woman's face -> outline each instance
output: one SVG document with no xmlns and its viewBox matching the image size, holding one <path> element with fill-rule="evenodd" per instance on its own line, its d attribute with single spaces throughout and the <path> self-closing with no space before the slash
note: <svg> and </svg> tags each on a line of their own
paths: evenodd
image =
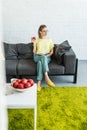
<svg viewBox="0 0 87 130">
<path fill-rule="evenodd" d="M 47 36 L 47 31 L 48 33 L 47 27 L 46 27 L 41 30 L 43 31 L 40 31 L 41 35 L 41 37 L 43 37 Z"/>
</svg>

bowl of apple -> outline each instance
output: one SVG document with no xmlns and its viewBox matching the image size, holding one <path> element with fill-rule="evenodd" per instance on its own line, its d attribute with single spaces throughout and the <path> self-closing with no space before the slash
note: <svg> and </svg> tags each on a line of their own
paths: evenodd
<svg viewBox="0 0 87 130">
<path fill-rule="evenodd" d="M 27 78 L 17 79 L 13 78 L 12 80 L 11 78 L 11 85 L 14 90 L 21 92 L 23 92 L 27 90 L 34 85 L 34 80 L 32 79 L 25 79 Z"/>
</svg>

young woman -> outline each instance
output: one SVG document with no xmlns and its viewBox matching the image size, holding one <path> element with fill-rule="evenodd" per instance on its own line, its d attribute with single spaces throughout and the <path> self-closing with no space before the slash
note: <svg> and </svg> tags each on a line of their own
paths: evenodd
<svg viewBox="0 0 87 130">
<path fill-rule="evenodd" d="M 43 75 L 45 76 L 45 80 L 48 86 L 52 87 L 56 86 L 55 85 L 50 79 L 48 75 L 48 73 L 49 69 L 48 64 L 51 60 L 51 56 L 53 53 L 53 49 L 54 45 L 52 40 L 49 38 L 47 38 L 47 31 L 48 33 L 47 26 L 45 25 L 40 25 L 39 29 L 38 30 L 38 38 L 36 39 L 32 39 L 33 45 L 34 60 L 37 64 L 37 81 L 38 79 L 37 87 L 37 91 L 40 91 L 41 89 L 41 80 L 43 79 Z"/>
</svg>

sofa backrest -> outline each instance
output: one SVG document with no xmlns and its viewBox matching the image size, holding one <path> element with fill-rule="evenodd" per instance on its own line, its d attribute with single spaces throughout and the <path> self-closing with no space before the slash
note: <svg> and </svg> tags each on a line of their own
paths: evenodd
<svg viewBox="0 0 87 130">
<path fill-rule="evenodd" d="M 33 43 L 32 42 L 30 43 L 25 44 L 25 43 L 11 44 L 4 42 L 3 45 L 4 43 L 5 57 L 6 59 L 10 60 L 14 59 L 12 60 L 23 59 L 32 59 L 33 57 Z M 55 51 L 56 43 L 55 45 L 54 43 L 54 53 Z M 55 54 L 54 56 L 55 52 L 52 56 L 52 58 L 55 58 Z"/>
<path fill-rule="evenodd" d="M 29 59 L 33 58 L 33 43 L 24 44 L 21 43 L 16 45 L 17 46 L 18 58 L 19 59 Z"/>
<path fill-rule="evenodd" d="M 12 59 L 16 60 L 18 55 L 17 50 L 16 44 L 9 44 L 4 42 L 3 45 L 4 43 L 4 49 L 5 55 L 5 59 L 11 60 Z"/>
<path fill-rule="evenodd" d="M 5 42 L 2 44 L 4 44 L 5 58 L 9 60 L 14 59 L 12 60 L 21 59 L 29 59 L 33 58 L 33 50 L 32 52 L 33 48 L 33 43 L 28 43 L 26 44 L 22 43 L 14 44 L 10 44 Z"/>
</svg>

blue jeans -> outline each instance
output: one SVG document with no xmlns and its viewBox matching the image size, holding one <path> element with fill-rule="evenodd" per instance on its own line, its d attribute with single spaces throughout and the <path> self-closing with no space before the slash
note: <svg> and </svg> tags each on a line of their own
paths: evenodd
<svg viewBox="0 0 87 130">
<path fill-rule="evenodd" d="M 34 54 L 34 60 L 37 64 L 37 80 L 42 80 L 43 79 L 43 75 L 44 73 L 49 71 L 48 63 L 51 61 L 51 58 L 44 55 L 42 55 Z"/>
</svg>

